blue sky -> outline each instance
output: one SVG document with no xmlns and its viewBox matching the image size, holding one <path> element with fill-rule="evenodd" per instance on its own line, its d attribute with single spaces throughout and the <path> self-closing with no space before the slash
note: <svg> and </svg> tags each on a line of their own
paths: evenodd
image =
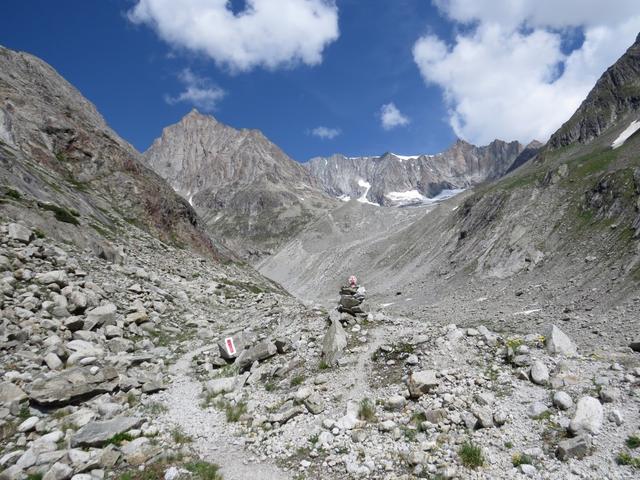
<svg viewBox="0 0 640 480">
<path fill-rule="evenodd" d="M 219 120 L 237 128 L 258 128 L 298 161 L 338 152 L 350 155 L 374 155 L 389 151 L 401 154 L 442 152 L 459 136 L 475 143 L 486 143 L 494 138 L 528 140 L 545 137 L 567 119 L 604 69 L 629 46 L 640 27 L 634 1 L 620 0 L 617 15 L 602 14 L 597 1 L 581 0 L 575 12 L 554 10 L 549 16 L 544 6 L 555 2 L 523 0 L 525 7 L 517 12 L 502 5 L 506 0 L 467 2 L 455 0 L 337 0 L 337 7 L 327 0 L 286 0 L 296 5 L 325 4 L 325 22 L 316 30 L 315 25 L 286 25 L 290 20 L 263 15 L 255 32 L 233 29 L 233 16 L 205 26 L 207 32 L 230 29 L 228 37 L 200 39 L 195 32 L 180 32 L 177 39 L 166 33 L 177 13 L 204 2 L 196 0 L 63 0 L 4 0 L 0 17 L 0 44 L 13 49 L 23 50 L 43 58 L 93 102 L 113 129 L 143 152 L 164 127 L 176 122 L 194 106 L 184 95 L 187 75 L 195 88 L 207 91 L 209 111 Z M 136 23 L 127 14 L 139 3 L 170 5 L 167 16 L 159 9 Z M 260 28 L 288 32 L 271 52 L 260 50 Z M 380 109 L 390 102 L 405 120 L 388 129 L 381 125 Z M 311 133 L 319 127 L 340 132 L 333 138 L 319 138 Z M 195 6 L 193 18 L 181 19 L 196 26 L 203 16 Z M 304 54 L 288 54 L 287 42 L 299 46 Z M 246 2 L 235 0 L 229 6 L 238 14 Z M 246 63 L 239 63 L 247 51 L 257 56 Z M 338 34 L 332 33 L 331 16 L 336 18 Z M 242 43 L 246 51 L 227 54 Z M 189 42 L 206 47 L 193 49 Z M 250 0 L 269 4 L 274 0 Z M 591 49 L 581 48 L 590 40 Z"/>
</svg>

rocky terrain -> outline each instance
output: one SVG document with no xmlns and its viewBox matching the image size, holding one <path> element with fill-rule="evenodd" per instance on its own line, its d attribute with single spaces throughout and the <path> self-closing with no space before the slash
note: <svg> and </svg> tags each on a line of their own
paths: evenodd
<svg viewBox="0 0 640 480">
<path fill-rule="evenodd" d="M 459 139 L 450 149 L 435 155 L 402 156 L 390 153 L 377 157 L 347 157 L 338 154 L 327 158 L 317 157 L 304 164 L 328 194 L 347 200 L 357 199 L 387 206 L 425 203 L 429 199 L 435 197 L 445 190 L 457 190 L 469 188 L 488 180 L 495 180 L 505 174 L 523 151 L 524 147 L 517 142 L 507 143 L 498 139 L 485 147 L 477 147 Z"/>
<path fill-rule="evenodd" d="M 320 213 L 334 208 L 337 203 L 318 188 L 314 179 L 301 165 L 290 158 L 258 130 L 237 130 L 221 123 L 213 118 L 193 110 L 177 124 L 165 128 L 162 134 L 143 155 L 145 163 L 170 183 L 173 188 L 197 210 L 212 235 L 245 258 L 255 261 L 272 252 L 285 240 L 291 238 L 307 223 Z"/>
<path fill-rule="evenodd" d="M 184 200 L 142 163 L 139 154 L 106 126 L 92 105 L 42 61 L 2 48 L 0 76 L 0 371 L 0 480 L 203 480 L 351 478 L 392 479 L 437 478 L 632 479 L 640 473 L 640 340 L 638 336 L 640 243 L 640 136 L 628 130 L 638 118 L 638 97 L 630 74 L 637 65 L 638 43 L 598 83 L 588 98 L 612 97 L 625 109 L 586 141 L 562 134 L 562 148 L 552 141 L 499 180 L 480 185 L 436 205 L 397 209 L 331 199 L 310 181 L 303 186 L 319 198 L 318 209 L 292 232 L 276 232 L 272 255 L 259 261 L 260 273 L 237 258 L 233 239 L 211 239 L 201 227 L 206 210 L 176 185 Z M 191 173 L 202 167 L 194 153 L 187 162 L 179 152 L 198 150 L 186 132 L 198 127 L 234 138 L 228 145 L 273 148 L 255 133 L 231 131 L 194 112 L 165 137 L 176 157 L 175 176 L 186 164 Z M 300 173 L 266 158 L 264 172 L 252 172 L 252 163 L 242 164 L 245 183 L 229 196 L 260 189 L 257 177 L 296 178 Z M 587 125 L 594 109 L 580 109 L 569 124 Z M 278 215 L 299 214 L 302 207 L 276 201 Z M 597 118 L 612 105 L 598 105 Z M 246 216 L 238 228 L 250 228 Z"/>
</svg>

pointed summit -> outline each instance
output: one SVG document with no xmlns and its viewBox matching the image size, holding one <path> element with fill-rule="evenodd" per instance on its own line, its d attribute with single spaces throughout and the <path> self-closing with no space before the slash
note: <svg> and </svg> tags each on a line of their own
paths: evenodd
<svg viewBox="0 0 640 480">
<path fill-rule="evenodd" d="M 615 64 L 607 69 L 574 114 L 549 140 L 549 148 L 553 150 L 576 142 L 586 144 L 591 142 L 613 126 L 624 120 L 630 115 L 640 111 L 640 33 L 635 42 Z"/>
</svg>

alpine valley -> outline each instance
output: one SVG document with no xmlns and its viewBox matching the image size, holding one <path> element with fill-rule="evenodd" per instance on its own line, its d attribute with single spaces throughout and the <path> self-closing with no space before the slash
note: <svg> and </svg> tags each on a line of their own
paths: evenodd
<svg viewBox="0 0 640 480">
<path fill-rule="evenodd" d="M 480 147 L 459 139 L 445 151 L 350 157 L 339 154 L 297 162 L 258 130 L 236 129 L 194 109 L 174 125 L 168 125 L 142 154 L 109 127 L 95 106 L 42 59 L 0 46 L 0 480 L 302 479 L 531 478 L 632 479 L 640 469 L 640 35 L 623 56 L 603 74 L 578 109 L 546 143 L 497 140 Z"/>
</svg>

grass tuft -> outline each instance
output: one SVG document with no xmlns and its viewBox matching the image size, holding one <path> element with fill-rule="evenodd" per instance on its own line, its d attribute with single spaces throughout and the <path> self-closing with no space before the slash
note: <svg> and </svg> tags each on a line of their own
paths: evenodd
<svg viewBox="0 0 640 480">
<path fill-rule="evenodd" d="M 458 454 L 463 465 L 468 468 L 473 469 L 480 467 L 484 465 L 484 457 L 480 446 L 475 444 L 471 441 L 467 441 L 462 445 L 458 451 Z"/>
<path fill-rule="evenodd" d="M 368 422 L 374 422 L 376 419 L 375 405 L 368 399 L 366 398 L 361 400 L 359 407 L 358 414 L 358 419 Z"/>
</svg>

